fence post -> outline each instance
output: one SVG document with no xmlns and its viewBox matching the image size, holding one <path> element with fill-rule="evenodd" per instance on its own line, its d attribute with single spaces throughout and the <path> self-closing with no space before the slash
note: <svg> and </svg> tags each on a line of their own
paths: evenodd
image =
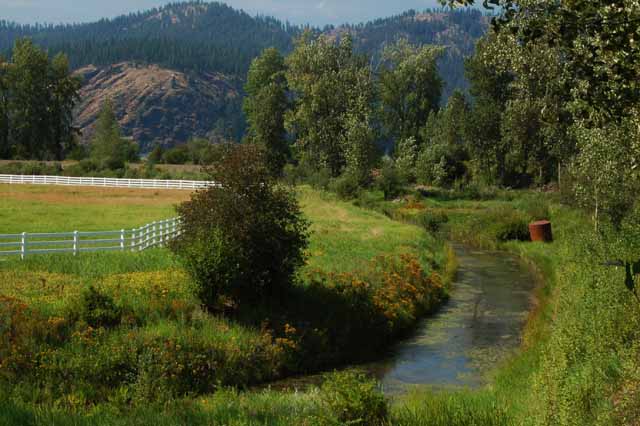
<svg viewBox="0 0 640 426">
<path fill-rule="evenodd" d="M 120 245 L 121 251 L 124 251 L 125 249 L 125 230 L 123 229 L 121 229 L 120 234 Z"/>
<path fill-rule="evenodd" d="M 131 243 L 131 250 L 132 252 L 135 251 L 136 233 L 136 229 L 134 229 L 132 230 Z"/>
<path fill-rule="evenodd" d="M 73 240 L 73 254 L 75 257 L 78 253 L 79 246 L 78 231 L 74 231 Z"/>
<path fill-rule="evenodd" d="M 151 247 L 155 247 L 156 243 L 156 236 L 157 236 L 156 232 L 157 228 L 157 224 L 155 220 L 152 225 L 152 234 Z"/>
<path fill-rule="evenodd" d="M 27 254 L 27 233 L 25 232 L 22 233 L 21 244 L 21 259 L 23 260 L 26 258 Z"/>
</svg>

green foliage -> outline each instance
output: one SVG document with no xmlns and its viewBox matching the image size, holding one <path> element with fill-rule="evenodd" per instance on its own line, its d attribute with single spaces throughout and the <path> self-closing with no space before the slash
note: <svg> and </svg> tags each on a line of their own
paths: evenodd
<svg viewBox="0 0 640 426">
<path fill-rule="evenodd" d="M 285 114 L 289 106 L 287 81 L 285 76 L 286 68 L 284 59 L 276 48 L 265 49 L 259 58 L 254 59 L 248 73 L 245 89 L 247 96 L 244 101 L 244 109 L 248 125 L 248 137 L 250 142 L 258 144 L 266 150 L 267 162 L 274 176 L 281 176 L 283 168 L 290 156 L 290 150 L 285 128 Z"/>
<path fill-rule="evenodd" d="M 414 182 L 416 178 L 416 166 L 418 154 L 418 148 L 416 140 L 413 136 L 406 139 L 399 140 L 396 145 L 394 154 L 395 160 L 395 164 L 404 182 Z"/>
<path fill-rule="evenodd" d="M 329 418 L 327 424 L 342 424 L 374 426 L 381 426 L 387 424 L 388 410 L 387 401 L 376 383 L 367 379 L 364 375 L 351 372 L 341 372 L 326 376 L 326 379 L 321 388 L 320 397 L 327 410 L 324 415 Z"/>
<path fill-rule="evenodd" d="M 467 171 L 464 163 L 467 158 L 467 150 L 465 145 L 464 134 L 466 124 L 465 120 L 468 113 L 468 108 L 464 96 L 457 91 L 450 99 L 446 108 L 430 114 L 425 126 L 420 130 L 424 142 L 416 160 L 416 174 L 419 183 L 445 187 L 451 186 L 454 182 L 464 177 Z"/>
<path fill-rule="evenodd" d="M 179 253 L 185 268 L 199 285 L 198 296 L 202 302 L 213 310 L 219 310 L 222 295 L 230 294 L 234 288 L 242 283 L 237 281 L 241 275 L 239 268 L 242 254 L 239 248 L 225 236 L 223 232 L 217 229 L 213 229 L 207 234 L 202 236 L 195 241 L 185 245 Z"/>
<path fill-rule="evenodd" d="M 576 177 L 576 194 L 584 206 L 593 209 L 596 229 L 601 216 L 618 228 L 632 209 L 640 189 L 640 137 L 639 122 L 637 114 L 618 124 L 609 124 L 599 128 L 587 128 L 580 126 L 576 130 L 580 152 L 575 165 Z"/>
<path fill-rule="evenodd" d="M 296 144 L 302 160 L 317 169 L 324 168 L 328 169 L 333 177 L 337 177 L 346 169 L 361 176 L 365 180 L 371 167 L 372 156 L 375 133 L 371 124 L 374 118 L 371 104 L 373 93 L 372 75 L 365 56 L 355 54 L 351 37 L 345 35 L 338 44 L 324 36 L 314 38 L 310 32 L 306 32 L 297 42 L 295 51 L 286 58 L 287 70 L 286 77 L 294 96 L 294 107 L 286 114 L 286 128 L 297 137 Z"/>
<path fill-rule="evenodd" d="M 0 59 L 0 158 L 51 160 L 62 160 L 75 146 L 74 129 L 72 125 L 73 117 L 73 109 L 77 101 L 80 82 L 76 77 L 71 76 L 67 57 L 61 53 L 50 59 L 47 52 L 34 45 L 28 38 L 15 41 L 10 63 Z"/>
<path fill-rule="evenodd" d="M 416 165 L 417 181 L 422 184 L 431 185 L 442 187 L 451 187 L 455 181 L 465 176 L 466 170 L 463 162 L 464 156 L 464 152 L 461 147 L 448 145 L 435 144 L 431 145 L 425 145 L 419 155 Z"/>
<path fill-rule="evenodd" d="M 77 321 L 82 321 L 91 327 L 96 328 L 112 328 L 120 325 L 123 313 L 121 308 L 117 306 L 112 298 L 107 295 L 100 293 L 93 285 L 85 289 L 74 307 L 72 307 L 69 316 Z"/>
<path fill-rule="evenodd" d="M 381 107 L 381 118 L 387 130 L 388 136 L 397 140 L 406 140 L 410 138 L 421 141 L 419 129 L 426 121 L 430 113 L 437 110 L 440 100 L 443 83 L 438 74 L 436 63 L 437 59 L 443 54 L 442 48 L 426 45 L 421 47 L 413 46 L 405 39 L 400 39 L 394 44 L 386 47 L 382 56 L 383 69 L 380 74 L 379 92 Z"/>
<path fill-rule="evenodd" d="M 388 158 L 385 158 L 381 167 L 379 176 L 377 178 L 375 183 L 377 188 L 383 192 L 385 200 L 391 200 L 402 194 L 406 181 L 403 180 L 401 174 L 398 170 L 394 161 Z"/>
<path fill-rule="evenodd" d="M 204 301 L 211 310 L 216 307 L 214 298 L 223 295 L 218 292 L 223 288 L 231 291 L 224 295 L 235 297 L 239 300 L 257 302 L 265 297 L 280 298 L 283 289 L 291 285 L 294 273 L 304 260 L 303 250 L 307 247 L 307 222 L 303 217 L 293 194 L 285 188 L 275 183 L 267 166 L 264 162 L 264 154 L 258 147 L 251 145 L 243 145 L 232 148 L 222 162 L 215 165 L 210 171 L 211 180 L 219 184 L 193 194 L 191 199 L 177 208 L 182 221 L 183 234 L 174 241 L 173 250 L 189 264 L 202 293 L 208 296 Z M 208 271 L 215 266 L 218 271 Z"/>
<path fill-rule="evenodd" d="M 103 105 L 96 124 L 95 133 L 91 142 L 91 158 L 98 165 L 98 169 L 118 170 L 124 168 L 126 163 L 136 161 L 138 157 L 137 146 L 133 141 L 129 141 L 122 138 L 118 121 L 115 114 L 111 101 L 106 101 Z"/>
<path fill-rule="evenodd" d="M 435 233 L 440 232 L 442 228 L 449 220 L 448 216 L 443 212 L 426 211 L 421 213 L 420 213 L 416 219 L 416 223 L 423 227 L 427 232 L 431 233 Z"/>
<path fill-rule="evenodd" d="M 354 173 L 350 172 L 345 172 L 340 176 L 332 180 L 329 185 L 329 190 L 335 193 L 342 199 L 347 200 L 356 198 L 362 189 L 360 181 L 358 177 Z"/>
</svg>

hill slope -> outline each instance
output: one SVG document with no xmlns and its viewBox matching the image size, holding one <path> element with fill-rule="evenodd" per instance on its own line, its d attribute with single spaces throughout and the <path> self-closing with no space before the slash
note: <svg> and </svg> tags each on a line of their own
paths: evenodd
<svg viewBox="0 0 640 426">
<path fill-rule="evenodd" d="M 81 92 L 81 103 L 77 106 L 76 125 L 82 130 L 83 140 L 89 139 L 93 132 L 93 125 L 104 101 L 110 98 L 116 106 L 117 115 L 125 135 L 132 137 L 139 142 L 143 151 L 151 149 L 154 144 L 172 145 L 188 141 L 192 137 L 206 137 L 223 136 L 232 138 L 237 137 L 242 130 L 242 124 L 237 122 L 241 114 L 240 110 L 241 94 L 237 87 L 239 83 L 220 74 L 209 73 L 189 74 L 170 70 L 153 65 L 138 65 L 130 63 L 122 63 L 111 66 L 102 67 L 88 66 L 76 72 L 86 80 Z"/>
<path fill-rule="evenodd" d="M 0 54 L 8 52 L 17 38 L 29 37 L 53 53 L 63 51 L 69 56 L 72 67 L 86 77 L 77 122 L 84 131 L 85 140 L 90 134 L 97 108 L 102 100 L 109 98 L 113 100 L 125 134 L 139 140 L 144 151 L 154 143 L 171 145 L 183 142 L 193 136 L 205 136 L 213 127 L 228 137 L 239 139 L 245 129 L 241 110 L 242 84 L 251 61 L 265 48 L 275 46 L 284 53 L 291 51 L 295 39 L 304 29 L 267 17 L 254 17 L 218 2 L 193 1 L 186 3 L 174 3 L 148 11 L 87 24 L 48 26 L 23 26 L 0 21 Z M 347 32 L 353 35 L 357 49 L 376 58 L 385 44 L 404 37 L 417 44 L 439 44 L 448 48 L 440 62 L 440 69 L 445 83 L 444 100 L 456 88 L 466 88 L 462 58 L 473 53 L 474 43 L 487 29 L 487 18 L 477 11 L 453 11 L 432 10 L 419 13 L 414 11 L 364 24 L 314 29 L 332 35 Z M 172 89 L 169 81 L 174 73 L 180 85 Z"/>
</svg>

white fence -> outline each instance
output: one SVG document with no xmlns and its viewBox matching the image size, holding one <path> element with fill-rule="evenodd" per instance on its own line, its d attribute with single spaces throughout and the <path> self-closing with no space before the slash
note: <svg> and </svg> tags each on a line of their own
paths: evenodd
<svg viewBox="0 0 640 426">
<path fill-rule="evenodd" d="M 214 184 L 213 182 L 204 181 L 182 180 L 129 179 L 106 178 L 88 177 L 43 176 L 27 175 L 8 175 L 0 174 L 0 183 L 13 184 L 50 185 L 77 186 L 105 187 L 124 188 L 159 189 L 194 190 L 205 188 Z"/>
<path fill-rule="evenodd" d="M 180 234 L 180 222 L 178 218 L 150 223 L 138 229 L 114 231 L 51 233 L 0 234 L 0 256 L 13 255 L 20 255 L 22 259 L 30 255 L 58 253 L 72 253 L 76 255 L 85 252 L 114 251 L 141 251 L 148 248 L 162 246 Z"/>
</svg>

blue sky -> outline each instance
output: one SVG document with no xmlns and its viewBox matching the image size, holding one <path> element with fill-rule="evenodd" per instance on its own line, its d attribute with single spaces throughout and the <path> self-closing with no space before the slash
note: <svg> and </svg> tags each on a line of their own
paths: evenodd
<svg viewBox="0 0 640 426">
<path fill-rule="evenodd" d="M 263 14 L 270 15 L 299 24 L 310 23 L 314 25 L 337 24 L 348 22 L 360 22 L 396 14 L 409 9 L 420 10 L 438 6 L 437 0 L 227 0 L 226 3 L 236 8 L 243 9 L 252 14 Z M 84 22 L 93 21 L 103 17 L 111 17 L 166 4 L 168 0 L 0 0 L 0 19 L 24 23 L 45 22 L 49 23 L 70 22 Z"/>
</svg>

